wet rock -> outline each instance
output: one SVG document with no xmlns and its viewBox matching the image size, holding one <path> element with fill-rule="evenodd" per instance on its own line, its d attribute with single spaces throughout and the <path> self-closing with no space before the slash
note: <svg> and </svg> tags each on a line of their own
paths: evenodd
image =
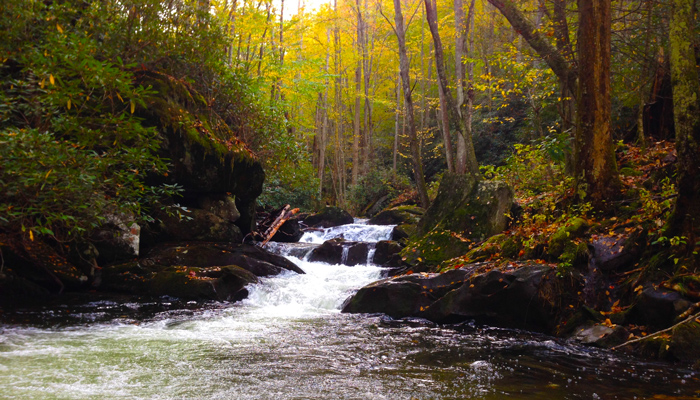
<svg viewBox="0 0 700 400">
<path fill-rule="evenodd" d="M 331 239 L 314 249 L 309 256 L 309 261 L 316 262 L 322 262 L 330 264 L 342 264 L 350 266 L 366 263 L 369 249 L 369 244 L 362 242 L 351 242 L 340 239 Z M 343 256 L 344 252 L 346 255 L 344 260 Z"/>
<path fill-rule="evenodd" d="M 582 344 L 605 348 L 612 347 L 623 343 L 627 340 L 629 333 L 623 326 L 607 326 L 605 325 L 597 324 L 592 326 L 579 328 L 575 334 L 574 339 Z"/>
<path fill-rule="evenodd" d="M 506 216 L 513 204 L 513 191 L 505 182 L 491 181 L 482 181 L 477 183 L 472 177 L 465 175 L 445 174 L 440 184 L 437 197 L 425 213 L 418 226 L 418 234 L 425 234 L 437 228 L 443 230 L 449 230 L 474 240 L 482 240 L 499 233 L 505 229 L 507 222 Z"/>
<path fill-rule="evenodd" d="M 415 206 L 401 206 L 381 211 L 379 214 L 369 219 L 368 224 L 375 225 L 394 225 L 409 224 L 413 225 L 417 224 L 424 213 L 422 208 Z"/>
<path fill-rule="evenodd" d="M 305 218 L 303 222 L 310 227 L 324 228 L 333 227 L 346 224 L 350 224 L 354 222 L 354 218 L 347 212 L 337 207 L 327 206 L 324 210 L 316 214 L 311 215 Z"/>
<path fill-rule="evenodd" d="M 372 262 L 378 265 L 383 265 L 389 262 L 393 258 L 397 256 L 404 246 L 395 241 L 380 241 L 376 243 L 375 252 Z"/>
<path fill-rule="evenodd" d="M 285 258 L 271 253 L 257 246 L 249 244 L 221 243 L 193 243 L 165 244 L 152 249 L 141 262 L 159 265 L 182 265 L 201 268 L 214 266 L 237 265 L 248 270 L 258 276 L 269 276 L 278 274 L 287 270 L 299 273 L 304 273 L 299 267 Z"/>
<path fill-rule="evenodd" d="M 286 243 L 282 244 L 277 242 L 269 242 L 264 248 L 275 254 L 280 254 L 284 251 L 286 255 L 298 258 L 303 259 L 313 250 L 318 247 L 318 244 L 298 242 L 299 243 Z"/>
<path fill-rule="evenodd" d="M 102 274 L 102 289 L 138 295 L 163 296 L 171 296 L 183 299 L 206 300 L 235 301 L 245 298 L 247 294 L 246 285 L 258 282 L 258 278 L 249 271 L 234 265 L 204 268 L 180 266 L 166 266 L 133 262 L 130 263 L 106 267 Z"/>
<path fill-rule="evenodd" d="M 340 264 L 342 257 L 344 239 L 332 239 L 325 242 L 313 250 L 309 256 L 309 261 L 314 262 L 322 262 L 330 264 Z"/>
<path fill-rule="evenodd" d="M 417 233 L 417 229 L 416 225 L 406 224 L 401 224 L 393 228 L 391 236 L 391 240 L 398 241 L 403 239 L 407 239 L 409 238 Z"/>
<path fill-rule="evenodd" d="M 675 318 L 690 307 L 692 303 L 686 299 L 679 293 L 675 291 L 667 289 L 657 288 L 651 286 L 644 289 L 638 296 L 637 302 L 629 314 L 630 320 L 641 325 L 647 325 L 652 327 L 663 328 L 670 326 L 674 322 Z"/>
<path fill-rule="evenodd" d="M 461 285 L 469 272 L 465 270 L 455 270 L 442 274 L 414 274 L 381 280 L 364 287 L 346 301 L 341 309 L 343 313 L 382 313 L 394 318 L 402 318 L 412 316 L 416 316 L 427 306 L 455 287 Z"/>
<path fill-rule="evenodd" d="M 348 249 L 348 254 L 347 258 L 344 263 L 346 265 L 351 266 L 363 264 L 367 264 L 368 255 L 369 247 L 368 243 L 362 242 L 356 242 L 358 243 L 351 244 Z"/>
<path fill-rule="evenodd" d="M 420 309 L 420 305 L 427 306 L 431 301 L 424 298 L 424 292 L 418 283 L 405 280 L 396 280 L 392 279 L 379 281 L 362 288 L 343 305 L 342 312 L 347 313 L 382 313 L 394 318 L 401 318 L 415 315 Z"/>
<path fill-rule="evenodd" d="M 429 306 L 420 316 L 441 323 L 459 322 L 468 319 L 474 319 L 480 322 L 510 328 L 519 328 L 542 332 L 552 332 L 556 321 L 557 303 L 561 294 L 560 282 L 556 280 L 554 268 L 547 266 L 525 266 L 506 272 L 495 270 L 474 277 L 469 282 L 450 292 Z"/>
</svg>

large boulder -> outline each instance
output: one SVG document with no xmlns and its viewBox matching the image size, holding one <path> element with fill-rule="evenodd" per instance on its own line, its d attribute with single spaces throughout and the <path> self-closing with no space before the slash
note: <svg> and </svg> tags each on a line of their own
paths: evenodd
<svg viewBox="0 0 700 400">
<path fill-rule="evenodd" d="M 201 241 L 210 242 L 241 242 L 243 237 L 242 233 L 239 227 L 229 220 L 220 217 L 208 211 L 194 208 L 183 212 L 179 215 L 169 214 L 163 211 L 156 214 L 157 220 L 149 228 L 148 232 L 144 232 L 144 240 L 147 244 L 154 245 L 165 242 Z"/>
<path fill-rule="evenodd" d="M 400 254 L 403 263 L 408 266 L 414 271 L 435 271 L 447 260 L 464 255 L 470 250 L 470 242 L 464 240 L 453 232 L 440 230 L 433 230 L 427 234 L 413 240 L 410 240 Z"/>
<path fill-rule="evenodd" d="M 203 268 L 217 266 L 236 265 L 258 276 L 267 276 L 276 275 L 287 270 L 302 274 L 305 273 L 298 266 L 281 256 L 273 254 L 257 246 L 250 244 L 226 243 L 198 243 L 164 244 L 152 249 L 141 262 L 167 266 L 180 265 Z"/>
<path fill-rule="evenodd" d="M 344 304 L 343 312 L 355 312 L 384 313 L 395 318 L 413 316 L 439 323 L 455 323 L 471 319 L 491 325 L 512 328 L 519 328 L 549 333 L 554 331 L 564 294 L 572 291 L 578 282 L 562 281 L 556 277 L 556 270 L 553 266 L 541 265 L 523 265 L 515 269 L 493 269 L 484 273 L 474 273 L 485 264 L 475 264 L 438 274 L 414 274 L 391 278 L 376 282 L 361 289 Z"/>
<path fill-rule="evenodd" d="M 283 257 L 268 252 L 254 245 L 225 243 L 206 243 L 197 242 L 162 245 L 154 248 L 142 259 L 121 264 L 104 267 L 101 271 L 99 289 L 103 291 L 113 291 L 141 295 L 161 296 L 165 295 L 187 299 L 202 299 L 236 301 L 247 296 L 246 285 L 258 282 L 258 277 L 275 275 L 287 271 L 305 273 L 294 264 Z"/>
<path fill-rule="evenodd" d="M 403 247 L 402 245 L 395 241 L 389 241 L 380 241 L 376 243 L 375 247 L 375 251 L 372 262 L 375 264 L 382 265 L 387 263 L 398 256 Z"/>
<path fill-rule="evenodd" d="M 0 273 L 7 272 L 7 279 L 11 279 L 28 290 L 36 285 L 43 288 L 52 293 L 60 293 L 67 290 L 79 290 L 89 288 L 90 279 L 87 273 L 57 252 L 56 248 L 37 238 L 29 240 L 14 239 L 7 235 L 0 234 L 0 254 L 3 267 Z M 32 283 L 25 285 L 25 280 Z"/>
<path fill-rule="evenodd" d="M 351 266 L 367 263 L 369 248 L 368 243 L 360 242 L 352 242 L 341 239 L 330 239 L 314 249 L 309 256 L 309 261 L 316 262 L 322 262 L 330 264 L 341 264 Z"/>
<path fill-rule="evenodd" d="M 324 228 L 333 227 L 341 225 L 350 224 L 354 222 L 354 219 L 348 212 L 337 207 L 327 206 L 325 209 L 318 213 L 306 217 L 303 222 L 309 227 Z"/>
<path fill-rule="evenodd" d="M 235 222 L 243 234 L 253 231 L 255 222 L 255 200 L 262 192 L 262 187 L 265 176 L 262 166 L 249 149 L 238 139 L 236 134 L 227 123 L 214 114 L 202 111 L 209 109 L 205 99 L 184 82 L 164 74 L 150 71 L 140 71 L 138 75 L 138 83 L 144 86 L 150 86 L 159 94 L 149 98 L 147 107 L 139 107 L 135 113 L 144 120 L 144 126 L 152 126 L 157 128 L 163 140 L 160 151 L 162 156 L 170 160 L 172 166 L 167 177 L 150 177 L 149 184 L 177 184 L 183 188 L 182 199 L 188 207 L 196 207 L 202 197 L 217 199 L 227 195 L 235 199 L 235 205 L 240 215 Z M 202 209 L 211 213 L 211 209 L 204 204 Z M 225 216 L 214 214 L 225 220 L 231 220 Z"/>
<path fill-rule="evenodd" d="M 597 268 L 605 272 L 617 271 L 633 265 L 636 260 L 638 260 L 641 252 L 639 248 L 630 237 L 625 237 L 621 238 L 614 236 L 601 236 L 591 241 L 590 245 L 592 250 L 592 260 Z"/>
<path fill-rule="evenodd" d="M 637 296 L 636 302 L 629 314 L 630 322 L 657 328 L 664 328 L 670 326 L 678 316 L 692 306 L 692 302 L 683 297 L 681 294 L 673 290 L 648 286 L 641 291 Z"/>
<path fill-rule="evenodd" d="M 101 290 L 126 293 L 138 295 L 161 296 L 165 295 L 184 299 L 234 301 L 247 297 L 246 285 L 258 282 L 258 278 L 250 272 L 235 265 L 221 266 L 205 268 L 182 266 L 165 266 L 134 261 L 127 263 L 106 267 L 102 273 Z"/>
<path fill-rule="evenodd" d="M 368 224 L 377 225 L 388 225 L 417 224 L 425 212 L 422 208 L 415 206 L 401 206 L 384 210 L 368 220 Z"/>
<path fill-rule="evenodd" d="M 511 328 L 519 328 L 542 332 L 552 332 L 556 324 L 556 315 L 558 311 L 556 304 L 559 300 L 559 290 L 551 290 L 558 284 L 555 269 L 549 266 L 525 266 L 511 271 L 494 270 L 473 277 L 468 284 L 464 284 L 433 303 L 420 315 L 432 321 L 444 323 L 455 322 L 473 319 L 487 324 Z"/>
<path fill-rule="evenodd" d="M 451 290 L 462 285 L 470 272 L 464 269 L 456 269 L 443 274 L 414 274 L 381 280 L 361 288 L 357 293 L 346 300 L 342 308 L 343 313 L 382 313 L 394 318 L 402 318 L 418 315 L 431 304 Z"/>
<path fill-rule="evenodd" d="M 438 229 L 451 231 L 476 241 L 483 240 L 504 230 L 507 224 L 507 215 L 513 204 L 513 191 L 506 183 L 498 181 L 482 181 L 478 182 L 468 175 L 444 174 L 435 200 L 426 211 L 418 226 L 418 234 L 423 235 L 437 228 Z"/>
</svg>

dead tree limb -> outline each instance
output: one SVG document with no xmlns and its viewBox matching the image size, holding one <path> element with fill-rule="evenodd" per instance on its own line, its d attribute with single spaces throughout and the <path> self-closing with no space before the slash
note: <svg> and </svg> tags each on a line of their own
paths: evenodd
<svg viewBox="0 0 700 400">
<path fill-rule="evenodd" d="M 263 235 L 263 241 L 260 247 L 264 247 L 271 239 L 275 235 L 282 225 L 299 211 L 299 208 L 291 209 L 291 205 L 285 205 L 279 213 L 275 220 L 270 225 Z"/>
</svg>

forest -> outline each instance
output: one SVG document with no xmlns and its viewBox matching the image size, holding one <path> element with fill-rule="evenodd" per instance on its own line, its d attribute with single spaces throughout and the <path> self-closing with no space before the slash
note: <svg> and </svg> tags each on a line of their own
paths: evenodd
<svg viewBox="0 0 700 400">
<path fill-rule="evenodd" d="M 551 316 L 533 330 L 565 337 L 584 322 L 607 329 L 602 347 L 624 346 L 641 355 L 699 363 L 700 355 L 700 178 L 700 23 L 695 0 L 335 0 L 311 6 L 304 0 L 81 0 L 9 0 L 0 5 L 0 273 L 0 298 L 11 303 L 18 292 L 30 295 L 92 290 L 133 270 L 108 268 L 140 254 L 104 248 L 112 229 L 136 237 L 143 251 L 171 241 L 214 242 L 224 236 L 238 243 L 259 232 L 262 220 L 286 205 L 300 209 L 300 218 L 330 209 L 397 225 L 396 247 L 386 265 L 396 277 L 465 269 L 481 274 L 547 266 L 556 285 L 541 300 L 551 303 Z M 133 281 L 110 283 L 109 290 L 166 294 L 171 281 L 135 290 Z M 403 315 L 448 321 L 448 315 L 426 313 L 423 305 Z M 176 273 L 209 279 L 224 279 L 210 271 L 177 269 Z M 227 299 L 237 299 L 243 283 Z M 279 268 L 296 270 L 281 260 Z"/>
</svg>

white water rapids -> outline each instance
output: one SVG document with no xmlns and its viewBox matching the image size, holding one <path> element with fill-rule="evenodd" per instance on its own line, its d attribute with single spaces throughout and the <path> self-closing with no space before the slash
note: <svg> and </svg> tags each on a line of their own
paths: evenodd
<svg viewBox="0 0 700 400">
<path fill-rule="evenodd" d="M 380 278 L 381 269 L 373 265 L 346 266 L 312 263 L 290 256 L 307 274 L 285 273 L 249 287 L 249 298 L 234 304 L 205 304 L 193 310 L 168 310 L 140 319 L 114 317 L 108 322 L 90 323 L 90 316 L 124 305 L 105 301 L 89 304 L 90 311 L 81 315 L 86 322 L 71 322 L 52 327 L 0 324 L 0 399 L 499 399 L 503 398 L 532 399 L 648 398 L 657 395 L 691 395 L 700 389 L 697 373 L 684 369 L 626 359 L 529 333 L 466 325 L 448 328 L 420 322 L 398 323 L 379 316 L 340 314 L 339 309 L 344 300 L 358 288 Z M 340 232 L 350 241 L 363 238 L 353 234 L 364 230 L 371 241 L 381 240 L 391 232 L 388 228 L 357 224 L 307 235 L 308 242 L 317 242 Z M 67 307 L 42 311 L 51 315 L 75 313 Z M 277 251 L 285 253 L 296 246 L 277 244 Z M 126 306 L 136 308 L 147 306 L 132 302 Z"/>
</svg>

